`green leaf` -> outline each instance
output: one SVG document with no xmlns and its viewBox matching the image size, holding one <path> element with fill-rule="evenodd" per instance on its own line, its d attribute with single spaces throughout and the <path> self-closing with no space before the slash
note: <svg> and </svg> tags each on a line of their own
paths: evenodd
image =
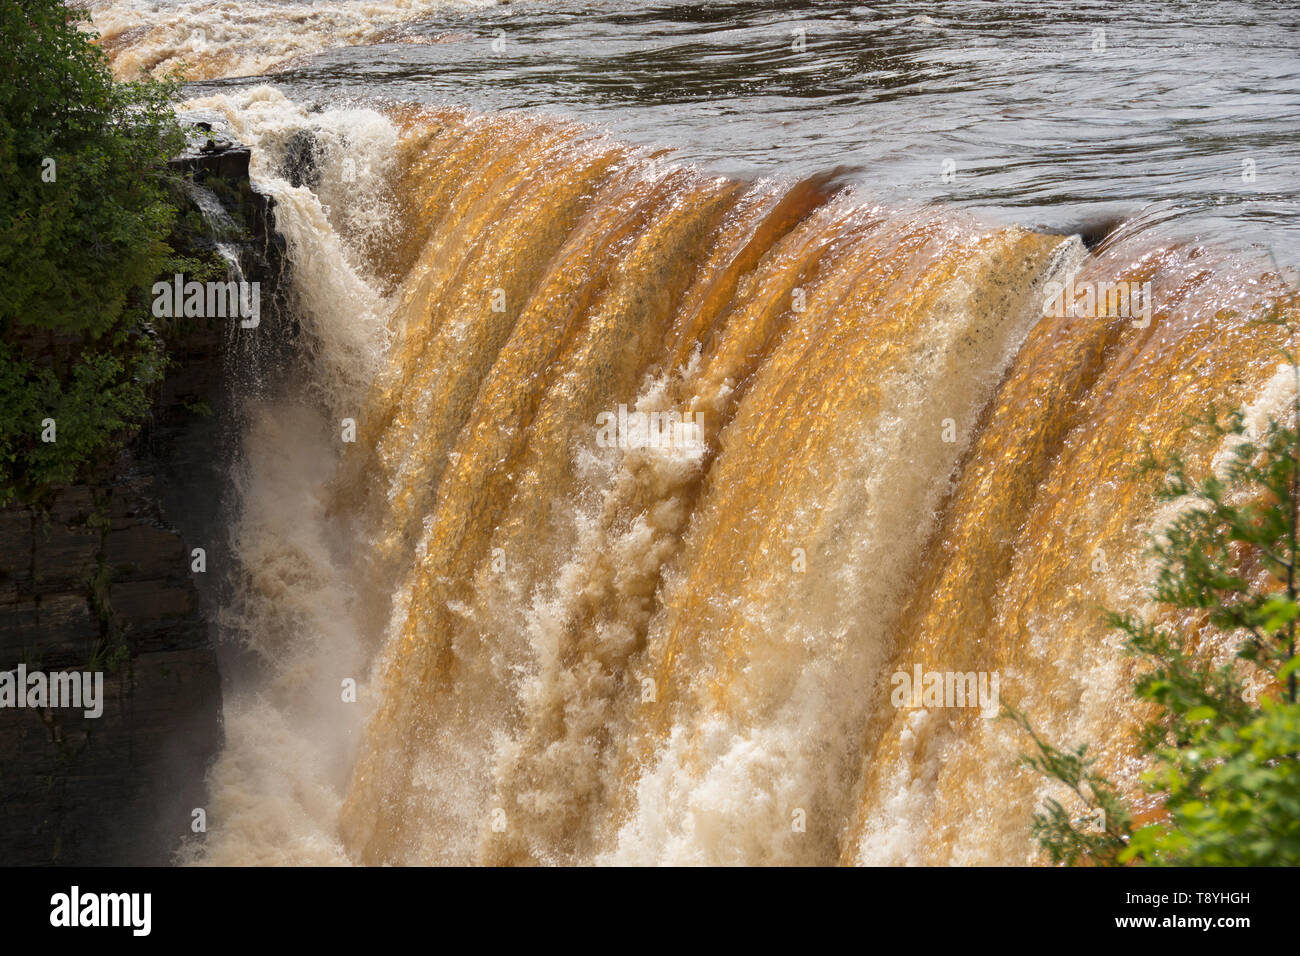
<svg viewBox="0 0 1300 956">
<path fill-rule="evenodd" d="M 1300 655 L 1292 657 L 1279 671 L 1277 676 L 1280 681 L 1285 681 L 1300 668 Z"/>
<path fill-rule="evenodd" d="M 1300 606 L 1285 596 L 1277 595 L 1271 597 L 1261 605 L 1260 610 L 1265 616 L 1264 628 L 1269 631 L 1279 631 L 1287 624 L 1295 619 L 1300 612 Z"/>
</svg>

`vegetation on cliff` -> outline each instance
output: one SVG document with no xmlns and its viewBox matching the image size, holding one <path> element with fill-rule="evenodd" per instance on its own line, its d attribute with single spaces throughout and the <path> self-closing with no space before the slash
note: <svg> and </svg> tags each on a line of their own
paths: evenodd
<svg viewBox="0 0 1300 956">
<path fill-rule="evenodd" d="M 150 387 L 162 376 L 163 360 L 149 318 L 145 292 L 155 276 L 171 271 L 173 253 L 166 240 L 176 216 L 174 180 L 165 163 L 184 143 L 170 103 L 177 88 L 173 82 L 114 83 L 104 54 L 80 25 L 87 15 L 55 0 L 17 0 L 0 7 L 0 170 L 0 412 L 0 504 L 17 497 L 30 499 L 51 484 L 69 481 L 147 414 Z"/>
</svg>

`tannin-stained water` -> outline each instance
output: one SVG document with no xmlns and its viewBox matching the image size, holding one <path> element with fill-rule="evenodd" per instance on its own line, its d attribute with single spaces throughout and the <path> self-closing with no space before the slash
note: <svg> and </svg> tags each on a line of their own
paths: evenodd
<svg viewBox="0 0 1300 956">
<path fill-rule="evenodd" d="M 1090 254 L 1076 236 L 1002 224 L 947 205 L 886 201 L 844 173 L 734 177 L 635 146 L 576 120 L 413 104 L 308 110 L 268 86 L 250 84 L 193 103 L 223 113 L 255 153 L 254 178 L 275 195 L 292 262 L 305 354 L 300 379 L 277 401 L 251 403 L 231 536 L 242 565 L 223 626 L 261 665 L 227 679 L 227 748 L 214 769 L 204 862 L 521 863 L 1028 863 L 1034 859 L 1027 821 L 1048 789 L 1015 763 L 1026 742 L 1014 727 L 968 708 L 894 706 L 891 676 L 901 671 L 997 673 L 999 693 L 1055 739 L 1099 743 L 1105 768 L 1133 787 L 1131 676 L 1099 608 L 1147 610 L 1144 536 L 1160 524 L 1151 482 L 1133 473 L 1145 447 L 1179 448 L 1178 420 L 1214 401 L 1266 411 L 1287 398 L 1277 376 L 1279 329 L 1254 321 L 1290 292 L 1271 258 L 1137 221 Z M 622 413 L 676 413 L 699 422 L 698 440 L 608 448 L 598 422 Z M 1090 305 L 1083 290 L 1117 285 L 1150 291 L 1145 315 Z M 284 163 L 302 130 L 317 143 L 315 186 L 290 186 Z M 357 703 L 341 699 L 342 681 L 359 682 Z"/>
</svg>

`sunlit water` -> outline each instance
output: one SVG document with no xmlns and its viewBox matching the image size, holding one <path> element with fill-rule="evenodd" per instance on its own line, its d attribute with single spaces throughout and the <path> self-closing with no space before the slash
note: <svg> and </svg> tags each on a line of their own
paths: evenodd
<svg viewBox="0 0 1300 956">
<path fill-rule="evenodd" d="M 226 749 L 212 770 L 208 841 L 190 851 L 208 862 L 529 863 L 1027 863 L 1036 860 L 1028 819 L 1051 789 L 1016 763 L 1025 739 L 1004 721 L 890 700 L 894 672 L 998 673 L 1001 692 L 1054 740 L 1093 742 L 1103 770 L 1134 791 L 1130 670 L 1099 607 L 1155 616 L 1143 543 L 1163 517 L 1133 466 L 1144 447 L 1181 448 L 1177 422 L 1211 402 L 1248 406 L 1253 428 L 1290 399 L 1277 357 L 1285 333 L 1255 320 L 1286 303 L 1296 240 L 1296 32 L 1283 5 L 1103 4 L 486 4 L 449 0 L 333 0 L 323 3 L 106 0 L 95 13 L 118 75 L 187 66 L 193 106 L 219 114 L 253 151 L 252 179 L 276 198 L 276 223 L 286 240 L 303 359 L 281 401 L 249 400 L 229 533 L 238 565 L 219 640 L 245 647 L 245 667 L 225 670 Z M 593 421 L 617 406 L 703 414 L 700 445 L 622 450 L 598 445 Z M 1069 275 L 1085 288 L 1133 284 L 1150 289 L 1145 319 L 1046 290 Z M 1116 218 L 1129 222 L 1089 255 L 1083 244 Z"/>
</svg>

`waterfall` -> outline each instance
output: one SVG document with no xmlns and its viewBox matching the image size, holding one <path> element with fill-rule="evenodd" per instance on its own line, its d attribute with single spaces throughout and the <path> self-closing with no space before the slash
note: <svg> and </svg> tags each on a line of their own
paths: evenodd
<svg viewBox="0 0 1300 956">
<path fill-rule="evenodd" d="M 1134 789 L 1128 666 L 1098 608 L 1145 611 L 1153 484 L 1134 472 L 1142 450 L 1179 448 L 1178 420 L 1212 402 L 1246 405 L 1274 391 L 1278 329 L 1252 321 L 1287 291 L 1269 262 L 1137 228 L 1087 253 L 1078 238 L 994 225 L 940 206 L 888 207 L 832 176 L 741 181 L 648 155 L 579 124 L 520 115 L 409 107 L 308 113 L 267 86 L 206 98 L 254 148 L 254 178 L 276 198 L 307 349 L 298 386 L 250 415 L 232 529 L 242 585 L 221 626 L 255 661 L 230 677 L 226 752 L 212 771 L 211 833 L 194 857 L 207 862 L 520 863 L 1031 863 L 1028 820 L 1047 786 L 1017 765 L 1018 731 L 971 708 L 895 705 L 890 675 L 920 671 L 997 674 L 1000 698 L 1029 712 L 1052 739 L 1097 741 L 1103 769 Z M 316 187 L 291 186 L 284 165 L 296 135 L 316 142 Z M 697 423 L 691 442 L 641 427 L 654 420 Z"/>
</svg>

